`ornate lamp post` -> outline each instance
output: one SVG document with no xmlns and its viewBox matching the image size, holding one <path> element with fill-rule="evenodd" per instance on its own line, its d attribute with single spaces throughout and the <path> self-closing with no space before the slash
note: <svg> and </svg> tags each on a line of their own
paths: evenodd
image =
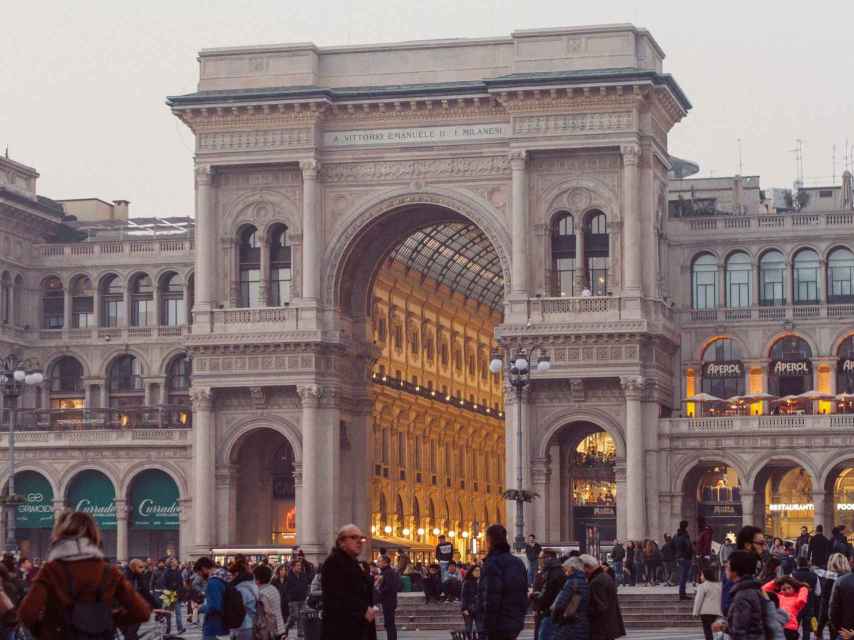
<svg viewBox="0 0 854 640">
<path fill-rule="evenodd" d="M 7 407 L 9 412 L 9 470 L 7 495 L 1 500 L 7 511 L 7 532 L 6 545 L 7 551 L 13 552 L 17 549 L 16 538 L 16 507 L 23 502 L 22 497 L 15 494 L 14 486 L 15 468 L 15 435 L 17 404 L 17 400 L 25 386 L 39 385 L 44 381 L 44 377 L 38 366 L 37 362 L 29 359 L 21 359 L 13 353 L 5 357 L 0 357 L 0 425 L 2 425 L 4 415 Z"/>
<path fill-rule="evenodd" d="M 503 498 L 516 501 L 516 513 L 514 550 L 520 553 L 524 550 L 525 543 L 524 532 L 524 504 L 533 500 L 535 496 L 532 492 L 523 489 L 524 478 L 523 469 L 524 463 L 522 447 L 522 426 L 521 403 L 524 390 L 530 384 L 531 366 L 529 353 L 521 347 L 513 356 L 508 355 L 506 378 L 510 384 L 515 390 L 517 402 L 517 463 L 516 488 L 505 491 Z M 489 367 L 492 374 L 497 374 L 505 367 L 505 363 L 500 352 L 496 350 L 493 354 Z M 539 357 L 535 369 L 539 373 L 548 371 L 550 367 L 550 358 L 540 349 L 541 353 Z M 535 347 L 530 350 L 532 354 L 539 347 Z"/>
</svg>

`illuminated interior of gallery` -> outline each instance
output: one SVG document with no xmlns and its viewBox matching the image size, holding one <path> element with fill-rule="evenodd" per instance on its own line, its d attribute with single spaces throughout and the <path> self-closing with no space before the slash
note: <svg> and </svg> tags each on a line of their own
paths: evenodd
<svg viewBox="0 0 854 640">
<path fill-rule="evenodd" d="M 374 550 L 407 547 L 414 560 L 431 558 L 439 534 L 447 536 L 462 560 L 480 551 L 487 524 L 504 520 L 504 426 L 502 378 L 488 371 L 489 359 L 494 347 L 494 327 L 501 322 L 504 287 L 498 258 L 488 239 L 476 226 L 464 221 L 436 224 L 420 229 L 395 246 L 376 273 L 372 292 L 371 329 L 378 356 L 372 372 L 373 424 L 372 538 Z"/>
</svg>

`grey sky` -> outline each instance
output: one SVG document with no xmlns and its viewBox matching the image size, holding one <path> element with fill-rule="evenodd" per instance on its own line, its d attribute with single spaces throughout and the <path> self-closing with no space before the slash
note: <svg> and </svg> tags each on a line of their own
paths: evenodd
<svg viewBox="0 0 854 640">
<path fill-rule="evenodd" d="M 0 40 L 0 152 L 8 145 L 12 159 L 34 166 L 41 172 L 40 193 L 55 198 L 96 196 L 108 199 L 130 199 L 132 215 L 184 215 L 193 212 L 192 135 L 164 106 L 164 96 L 193 91 L 197 77 L 196 51 L 203 47 L 301 41 L 330 45 L 451 37 L 505 35 L 522 28 L 630 22 L 649 29 L 667 53 L 666 70 L 674 75 L 695 106 L 670 137 L 672 153 L 701 162 L 702 174 L 730 175 L 737 170 L 737 138 L 743 138 L 744 174 L 761 174 L 763 186 L 790 186 L 795 172 L 791 150 L 797 137 L 805 140 L 806 177 L 831 182 L 833 143 L 837 144 L 837 176 L 841 173 L 842 149 L 847 135 L 854 145 L 854 49 L 851 34 L 854 4 L 835 1 L 769 2 L 757 0 L 698 2 L 600 0 L 596 2 L 541 0 L 316 0 L 298 3 L 279 0 L 146 0 L 91 0 L 24 2 L 5 1 L 2 8 L 3 36 Z"/>
</svg>

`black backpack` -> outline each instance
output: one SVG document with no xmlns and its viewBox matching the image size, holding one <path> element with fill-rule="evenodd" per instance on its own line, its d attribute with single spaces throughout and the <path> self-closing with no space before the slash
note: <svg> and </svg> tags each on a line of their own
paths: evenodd
<svg viewBox="0 0 854 640">
<path fill-rule="evenodd" d="M 72 604 L 64 613 L 63 638 L 67 640 L 113 640 L 115 633 L 112 611 L 112 604 L 103 601 L 103 594 L 109 584 L 111 571 L 109 566 L 105 564 L 102 577 L 95 589 L 95 601 L 80 601 L 79 596 L 83 593 L 76 589 L 73 575 L 67 562 L 61 561 L 58 563 L 63 569 L 69 588 Z"/>
<path fill-rule="evenodd" d="M 227 630 L 236 629 L 242 626 L 246 616 L 246 611 L 242 595 L 233 584 L 227 582 L 223 596 L 223 623 Z"/>
</svg>

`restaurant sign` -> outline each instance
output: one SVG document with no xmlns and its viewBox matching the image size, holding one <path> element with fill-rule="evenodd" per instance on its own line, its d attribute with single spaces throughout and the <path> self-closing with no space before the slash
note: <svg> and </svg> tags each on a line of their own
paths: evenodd
<svg viewBox="0 0 854 640">
<path fill-rule="evenodd" d="M 773 512 L 788 511 L 814 511 L 815 507 L 813 503 L 773 503 L 769 505 L 769 511 Z"/>
<path fill-rule="evenodd" d="M 707 362 L 703 364 L 702 371 L 703 378 L 712 379 L 735 378 L 741 378 L 744 374 L 744 369 L 742 361 L 721 361 L 719 362 Z"/>
<path fill-rule="evenodd" d="M 854 377 L 854 360 L 850 359 L 840 359 L 838 364 L 839 372 L 846 375 L 850 377 Z"/>
<path fill-rule="evenodd" d="M 778 360 L 771 362 L 770 369 L 773 375 L 780 377 L 802 377 L 812 374 L 812 362 L 808 360 L 790 361 Z"/>
</svg>

